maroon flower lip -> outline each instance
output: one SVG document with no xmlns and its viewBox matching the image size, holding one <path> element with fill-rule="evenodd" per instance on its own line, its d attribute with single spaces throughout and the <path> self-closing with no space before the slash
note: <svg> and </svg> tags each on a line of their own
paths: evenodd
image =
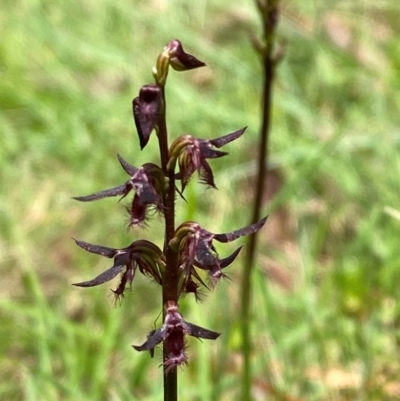
<svg viewBox="0 0 400 401">
<path fill-rule="evenodd" d="M 213 340 L 219 337 L 220 333 L 215 332 L 190 323 L 184 320 L 178 309 L 178 306 L 175 302 L 171 301 L 165 305 L 165 316 L 163 326 L 157 330 L 152 330 L 149 334 L 145 343 L 139 346 L 132 346 L 138 351 L 150 351 L 152 356 L 155 347 L 163 341 L 167 350 L 167 358 L 163 361 L 167 372 L 181 365 L 187 364 L 188 359 L 185 353 L 186 346 L 185 343 L 185 336 L 187 335 L 202 339 L 206 339 Z"/>
</svg>

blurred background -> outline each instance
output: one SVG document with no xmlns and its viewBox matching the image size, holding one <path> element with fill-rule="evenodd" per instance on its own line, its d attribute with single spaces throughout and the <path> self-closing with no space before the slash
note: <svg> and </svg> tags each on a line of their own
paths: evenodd
<svg viewBox="0 0 400 401">
<path fill-rule="evenodd" d="M 119 249 L 142 237 L 161 245 L 162 219 L 154 215 L 146 230 L 127 230 L 126 202 L 109 199 L 83 205 L 70 199 L 121 184 L 127 179 L 116 158 L 117 151 L 133 165 L 158 161 L 155 136 L 141 153 L 130 106 L 142 85 L 152 82 L 151 69 L 164 45 L 173 38 L 181 39 L 186 50 L 207 63 L 208 67 L 185 73 L 170 72 L 167 87 L 169 132 L 172 138 L 185 133 L 208 139 L 248 126 L 245 136 L 225 148 L 231 155 L 211 162 L 219 191 L 207 190 L 194 178 L 186 191 L 188 204 L 178 200 L 177 221 L 197 220 L 211 232 L 224 232 L 247 225 L 250 221 L 260 118 L 261 66 L 248 37 L 261 31 L 254 1 L 114 0 L 2 0 L 0 15 L 0 340 L 0 399 L 5 400 L 161 400 L 162 390 L 161 355 L 159 349 L 152 361 L 147 353 L 136 353 L 130 345 L 143 343 L 160 313 L 161 293 L 155 284 L 138 275 L 121 305 L 113 306 L 112 289 L 118 281 L 90 289 L 72 288 L 71 283 L 90 279 L 111 266 L 110 260 L 86 253 L 74 245 L 71 237 Z M 400 400 L 400 307 L 399 303 L 400 165 L 400 98 L 399 5 L 397 0 L 320 0 L 313 2 L 283 1 L 277 39 L 286 43 L 286 54 L 278 68 L 275 84 L 268 187 L 263 211 L 271 217 L 260 233 L 253 308 L 253 391 L 255 400 Z M 190 296 L 182 300 L 181 310 L 188 321 L 224 333 L 215 343 L 189 339 L 190 366 L 180 370 L 180 397 L 184 400 L 231 400 L 240 398 L 240 335 L 238 320 L 242 258 L 229 268 L 230 281 L 224 281 L 198 305 Z M 217 248 L 226 257 L 242 240 Z"/>
</svg>

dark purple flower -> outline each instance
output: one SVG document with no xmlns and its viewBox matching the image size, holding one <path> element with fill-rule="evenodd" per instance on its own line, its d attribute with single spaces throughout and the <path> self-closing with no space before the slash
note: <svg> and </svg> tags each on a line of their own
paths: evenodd
<svg viewBox="0 0 400 401">
<path fill-rule="evenodd" d="M 235 231 L 222 234 L 214 234 L 202 228 L 198 223 L 192 222 L 186 222 L 182 224 L 176 229 L 174 238 L 170 241 L 170 246 L 178 252 L 179 256 L 179 268 L 181 272 L 180 288 L 180 292 L 191 292 L 186 289 L 190 284 L 195 279 L 202 284 L 203 283 L 195 268 L 198 268 L 208 272 L 209 278 L 213 286 L 219 281 L 221 277 L 226 277 L 222 270 L 233 262 L 241 250 L 241 246 L 228 257 L 220 259 L 213 244 L 213 239 L 223 243 L 230 242 L 242 236 L 252 234 L 256 232 L 266 223 L 267 216 L 256 223 Z"/>
<path fill-rule="evenodd" d="M 181 365 L 188 364 L 188 359 L 184 349 L 186 349 L 185 336 L 188 335 L 200 338 L 212 340 L 218 338 L 220 334 L 187 322 L 183 318 L 178 309 L 178 305 L 173 301 L 169 301 L 165 306 L 165 317 L 163 326 L 160 329 L 151 331 L 145 343 L 140 346 L 132 346 L 138 351 L 144 351 L 148 350 L 152 353 L 155 347 L 163 341 L 166 348 L 167 357 L 164 362 L 166 369 L 166 373 Z"/>
<path fill-rule="evenodd" d="M 142 167 L 137 168 L 131 165 L 118 155 L 121 165 L 127 174 L 131 175 L 130 179 L 123 184 L 115 187 L 86 196 L 74 197 L 77 201 L 88 202 L 108 197 L 119 196 L 126 197 L 132 189 L 136 192 L 130 205 L 127 209 L 129 213 L 130 217 L 129 225 L 137 225 L 144 221 L 149 206 L 154 206 L 159 212 L 163 213 L 163 207 L 162 198 L 165 187 L 165 176 L 161 169 L 153 163 L 146 163 Z"/>
<path fill-rule="evenodd" d="M 185 188 L 189 180 L 195 171 L 199 173 L 200 181 L 212 187 L 216 188 L 212 171 L 206 159 L 217 158 L 227 155 L 228 153 L 214 149 L 219 148 L 240 137 L 245 131 L 246 127 L 237 131 L 213 140 L 206 140 L 194 138 L 190 135 L 186 135 L 179 138 L 172 144 L 169 153 L 169 158 L 168 169 L 175 169 L 176 161 L 178 161 L 179 170 L 178 177 L 181 181 L 182 185 L 182 193 Z"/>
<path fill-rule="evenodd" d="M 164 268 L 165 258 L 161 250 L 154 244 L 145 240 L 134 241 L 131 245 L 125 248 L 117 249 L 87 243 L 79 240 L 75 240 L 76 244 L 86 251 L 104 256 L 110 258 L 114 258 L 114 262 L 113 266 L 93 279 L 88 281 L 73 284 L 73 285 L 83 287 L 91 287 L 99 285 L 111 280 L 121 273 L 121 280 L 117 288 L 113 291 L 117 298 L 122 297 L 127 285 L 131 285 L 137 269 L 144 275 L 152 277 L 160 286 L 162 282 L 162 269 Z"/>
</svg>

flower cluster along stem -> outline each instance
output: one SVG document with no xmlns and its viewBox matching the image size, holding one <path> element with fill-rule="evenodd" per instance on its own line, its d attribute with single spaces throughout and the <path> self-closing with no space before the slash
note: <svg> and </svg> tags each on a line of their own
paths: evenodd
<svg viewBox="0 0 400 401">
<path fill-rule="evenodd" d="M 177 401 L 178 393 L 177 367 L 186 365 L 189 359 L 186 350 L 186 337 L 191 336 L 201 339 L 216 340 L 221 334 L 196 325 L 185 320 L 179 310 L 179 297 L 192 293 L 196 301 L 200 301 L 204 289 L 214 288 L 219 281 L 226 276 L 222 270 L 234 262 L 242 247 L 237 248 L 230 256 L 219 257 L 213 241 L 226 243 L 256 232 L 262 228 L 266 221 L 266 217 L 245 227 L 226 233 L 217 234 L 210 232 L 194 221 L 186 221 L 175 227 L 175 204 L 177 192 L 181 197 L 194 172 L 198 173 L 201 182 L 216 189 L 213 173 L 208 160 L 222 157 L 228 154 L 218 149 L 243 136 L 246 127 L 214 139 L 202 139 L 187 135 L 178 136 L 170 147 L 167 128 L 165 87 L 170 66 L 179 72 L 205 66 L 205 64 L 183 50 L 182 44 L 177 40 L 172 40 L 165 47 L 158 57 L 153 72 L 155 83 L 142 86 L 138 96 L 132 100 L 133 114 L 141 149 L 147 145 L 152 132 L 156 131 L 158 139 L 161 167 L 149 162 L 139 167 L 132 166 L 119 154 L 118 161 L 125 172 L 129 175 L 129 179 L 121 185 L 84 196 L 74 197 L 77 201 L 86 202 L 117 196 L 124 198 L 134 192 L 133 198 L 127 208 L 130 217 L 129 226 L 141 226 L 148 218 L 148 210 L 155 210 L 164 216 L 165 227 L 164 244 L 162 248 L 145 239 L 135 241 L 128 246 L 119 248 L 91 244 L 75 239 L 77 245 L 88 252 L 114 259 L 113 265 L 93 279 L 73 284 L 79 287 L 90 287 L 100 285 L 119 276 L 120 282 L 114 292 L 116 301 L 121 300 L 132 283 L 137 272 L 149 277 L 162 288 L 163 324 L 156 330 L 151 330 L 143 344 L 132 347 L 139 352 L 148 351 L 153 358 L 155 347 L 163 345 L 164 401 Z M 205 283 L 204 274 L 210 283 Z"/>
<path fill-rule="evenodd" d="M 166 260 L 165 273 L 164 271 L 162 284 L 163 294 L 163 305 L 169 300 L 178 301 L 178 295 L 177 255 L 169 248 L 169 243 L 173 238 L 175 230 L 175 174 L 173 170 L 168 170 L 167 166 L 169 158 L 168 137 L 166 118 L 166 109 L 165 88 L 163 85 L 161 88 L 162 103 L 158 123 L 158 137 L 162 169 L 167 179 L 167 183 L 166 190 L 163 194 L 165 229 L 165 238 L 163 250 Z"/>
<path fill-rule="evenodd" d="M 162 283 L 162 304 L 164 305 L 171 300 L 178 302 L 178 281 L 177 260 L 176 253 L 170 248 L 169 243 L 173 238 L 175 230 L 175 177 L 174 170 L 167 170 L 168 158 L 168 134 L 166 120 L 166 106 L 165 87 L 161 86 L 162 105 L 158 125 L 158 137 L 162 169 L 165 175 L 168 179 L 167 184 L 167 188 L 163 198 L 164 202 L 165 238 L 163 251 L 166 258 L 166 265 Z M 163 367 L 164 387 L 164 401 L 176 401 L 178 398 L 178 379 L 177 368 L 168 372 L 168 368 L 164 363 Z M 163 348 L 163 361 L 167 360 L 169 352 L 168 345 L 164 341 Z M 165 310 L 163 310 L 163 319 L 165 319 Z"/>
</svg>

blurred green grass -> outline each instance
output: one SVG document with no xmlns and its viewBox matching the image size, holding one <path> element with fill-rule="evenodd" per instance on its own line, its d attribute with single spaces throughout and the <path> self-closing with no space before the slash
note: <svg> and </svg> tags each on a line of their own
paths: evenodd
<svg viewBox="0 0 400 401">
<path fill-rule="evenodd" d="M 204 189 L 194 181 L 187 190 L 188 206 L 181 202 L 176 220 L 196 219 L 211 231 L 221 232 L 245 225 L 249 221 L 259 122 L 260 68 L 247 36 L 259 30 L 259 23 L 253 2 L 241 0 L 234 3 L 210 1 L 89 1 L 3 0 L 0 12 L 0 159 L 1 176 L 0 211 L 0 339 L 0 399 L 12 400 L 155 400 L 161 398 L 162 382 L 159 353 L 155 360 L 133 351 L 130 344 L 141 344 L 160 310 L 155 285 L 137 277 L 132 290 L 121 307 L 113 308 L 108 285 L 80 292 L 69 284 L 93 276 L 107 267 L 107 262 L 76 249 L 70 237 L 119 248 L 142 236 L 161 244 L 159 219 L 155 217 L 145 232 L 126 230 L 125 206 L 110 199 L 91 204 L 75 204 L 70 197 L 110 187 L 125 179 L 116 159 L 117 151 L 135 165 L 158 158 L 155 137 L 141 153 L 131 114 L 131 101 L 142 84 L 152 82 L 151 69 L 160 50 L 172 37 L 181 39 L 186 49 L 208 63 L 208 68 L 182 74 L 170 73 L 167 89 L 170 137 L 188 133 L 209 139 L 248 125 L 248 130 L 240 142 L 229 145 L 230 156 L 213 162 L 219 192 Z M 400 142 L 400 70 L 398 13 L 400 9 L 395 0 L 382 2 L 362 1 L 287 2 L 283 7 L 278 38 L 286 41 L 286 56 L 277 70 L 270 166 L 272 186 L 264 208 L 271 216 L 260 237 L 258 269 L 255 279 L 254 310 L 254 399 L 295 400 L 391 400 L 400 397 L 399 379 L 400 311 L 397 300 L 400 271 L 398 267 Z M 189 342 L 190 366 L 180 372 L 180 395 L 184 400 L 227 400 L 239 398 L 240 344 L 237 316 L 241 262 L 230 268 L 232 282 L 223 282 L 200 306 L 186 298 L 181 305 L 186 319 L 224 334 L 214 343 Z M 231 249 L 220 247 L 221 256 Z"/>
</svg>

